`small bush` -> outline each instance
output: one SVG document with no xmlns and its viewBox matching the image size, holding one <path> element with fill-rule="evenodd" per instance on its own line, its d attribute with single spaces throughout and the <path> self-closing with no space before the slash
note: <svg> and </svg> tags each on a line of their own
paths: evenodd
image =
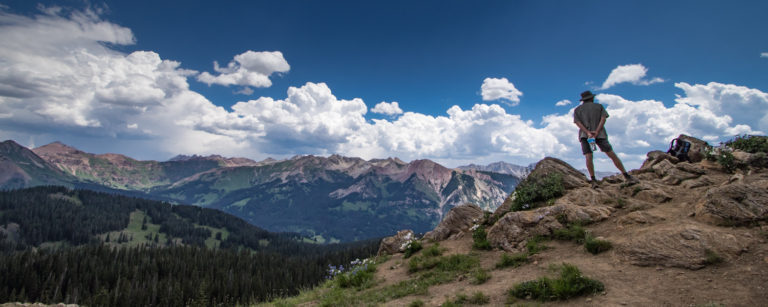
<svg viewBox="0 0 768 307">
<path fill-rule="evenodd" d="M 455 255 L 436 257 L 431 257 L 427 258 L 420 256 L 413 257 L 409 262 L 409 272 L 415 272 L 432 269 L 435 269 L 442 272 L 468 272 L 479 264 L 479 260 L 475 257 L 467 255 L 459 255 Z"/>
<path fill-rule="evenodd" d="M 514 195 L 514 199 L 510 211 L 517 211 L 533 209 L 547 203 L 552 200 L 563 195 L 565 190 L 563 186 L 562 175 L 554 173 L 540 178 L 529 177 L 524 180 L 515 188 Z"/>
<path fill-rule="evenodd" d="M 578 268 L 572 265 L 564 263 L 560 268 L 560 276 L 555 279 L 546 277 L 542 277 L 537 280 L 528 281 L 515 285 L 509 292 L 510 295 L 518 298 L 528 298 L 537 299 L 542 301 L 557 300 L 564 300 L 578 296 L 596 293 L 604 290 L 604 286 L 601 282 L 582 276 Z"/>
<path fill-rule="evenodd" d="M 528 253 L 528 255 L 533 255 L 538 253 L 548 248 L 550 248 L 545 245 L 541 244 L 547 239 L 545 237 L 537 236 L 530 239 L 526 242 L 526 246 Z"/>
<path fill-rule="evenodd" d="M 422 249 L 422 245 L 420 241 L 411 241 L 407 246 L 404 252 L 404 258 L 409 258 L 414 254 Z"/>
<path fill-rule="evenodd" d="M 374 275 L 376 271 L 376 265 L 372 263 L 362 263 L 355 266 L 349 271 L 337 275 L 334 280 L 337 286 L 343 288 L 355 288 L 362 289 L 369 288 L 373 283 Z"/>
<path fill-rule="evenodd" d="M 428 248 L 422 250 L 422 255 L 426 257 L 434 257 L 442 255 L 443 251 L 440 247 L 439 243 L 434 244 Z"/>
<path fill-rule="evenodd" d="M 482 292 L 480 291 L 476 291 L 467 301 L 467 303 L 471 304 L 480 305 L 484 305 L 490 303 L 490 297 L 486 295 Z"/>
<path fill-rule="evenodd" d="M 487 233 L 484 226 L 478 226 L 473 232 L 473 248 L 481 250 L 491 250 L 492 248 L 491 244 L 487 239 Z"/>
<path fill-rule="evenodd" d="M 473 284 L 477 285 L 482 284 L 489 280 L 491 277 L 487 270 L 481 268 L 473 272 L 472 277 L 470 281 L 471 284 Z"/>
<path fill-rule="evenodd" d="M 723 258 L 715 252 L 709 249 L 705 249 L 705 263 L 708 264 L 715 264 L 723 262 Z"/>
<path fill-rule="evenodd" d="M 741 136 L 737 136 L 733 139 L 725 143 L 725 145 L 731 148 L 741 150 L 750 153 L 760 153 L 758 152 L 768 153 L 768 137 L 764 136 L 743 135 Z"/>
<path fill-rule="evenodd" d="M 720 164 L 727 172 L 731 173 L 735 171 L 737 167 L 734 156 L 733 155 L 730 151 L 724 151 L 726 150 L 722 151 L 721 151 L 719 155 L 717 155 L 716 159 L 719 165 Z"/>
<path fill-rule="evenodd" d="M 614 207 L 614 208 L 621 209 L 625 207 L 626 207 L 626 200 L 622 198 L 618 198 L 616 199 L 616 203 Z"/>
<path fill-rule="evenodd" d="M 584 243 L 585 249 L 589 252 L 593 254 L 598 254 L 611 249 L 612 247 L 612 243 L 608 241 L 596 239 L 591 236 L 587 236 Z"/>
<path fill-rule="evenodd" d="M 518 267 L 526 263 L 530 262 L 530 259 L 528 258 L 528 254 L 524 253 L 517 253 L 512 255 L 506 254 L 502 254 L 500 262 L 496 264 L 496 268 Z"/>
<path fill-rule="evenodd" d="M 577 224 L 570 224 L 567 228 L 557 229 L 553 232 L 553 238 L 560 240 L 573 241 L 577 243 L 583 243 L 586 235 L 586 232 L 582 226 Z"/>
<path fill-rule="evenodd" d="M 412 307 L 421 307 L 425 306 L 425 303 L 423 301 L 419 300 L 414 300 L 416 301 L 413 301 L 407 306 Z"/>
</svg>

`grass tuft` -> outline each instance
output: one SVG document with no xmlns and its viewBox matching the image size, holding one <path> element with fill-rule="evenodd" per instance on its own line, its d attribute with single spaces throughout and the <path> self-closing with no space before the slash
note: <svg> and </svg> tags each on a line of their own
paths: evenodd
<svg viewBox="0 0 768 307">
<path fill-rule="evenodd" d="M 477 270 L 475 270 L 472 274 L 472 278 L 470 281 L 471 284 L 473 284 L 477 285 L 482 284 L 489 280 L 491 276 L 487 270 L 481 268 Z"/>
<path fill-rule="evenodd" d="M 610 250 L 612 247 L 612 243 L 608 241 L 604 240 L 596 239 L 591 236 L 587 236 L 584 243 L 585 249 L 589 252 L 593 254 L 598 254 Z"/>
<path fill-rule="evenodd" d="M 509 295 L 519 298 L 529 298 L 543 301 L 564 300 L 578 296 L 596 293 L 604 290 L 604 285 L 600 282 L 596 280 L 584 277 L 576 266 L 565 263 L 558 267 L 560 271 L 560 276 L 554 279 L 546 277 L 542 277 L 536 280 L 527 281 L 516 285 L 509 291 Z"/>
<path fill-rule="evenodd" d="M 500 261 L 496 264 L 496 268 L 518 267 L 526 263 L 530 262 L 530 260 L 527 253 L 518 253 L 510 255 L 505 253 L 506 254 L 502 254 Z"/>
<path fill-rule="evenodd" d="M 484 226 L 479 226 L 473 232 L 473 248 L 480 250 L 491 250 L 492 248 L 491 244 L 487 239 L 487 233 Z"/>
<path fill-rule="evenodd" d="M 404 258 L 409 258 L 414 254 L 421 250 L 422 249 L 422 245 L 420 241 L 411 241 L 407 246 L 404 252 Z"/>
<path fill-rule="evenodd" d="M 705 264 L 715 264 L 723 262 L 724 260 L 722 257 L 715 252 L 709 249 L 705 249 Z"/>
</svg>

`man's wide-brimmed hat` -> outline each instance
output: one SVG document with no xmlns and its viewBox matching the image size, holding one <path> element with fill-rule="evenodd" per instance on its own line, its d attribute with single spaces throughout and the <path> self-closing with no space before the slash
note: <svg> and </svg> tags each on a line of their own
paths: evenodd
<svg viewBox="0 0 768 307">
<path fill-rule="evenodd" d="M 593 99 L 596 96 L 590 91 L 586 91 L 581 93 L 581 97 L 580 101 L 584 101 Z"/>
</svg>

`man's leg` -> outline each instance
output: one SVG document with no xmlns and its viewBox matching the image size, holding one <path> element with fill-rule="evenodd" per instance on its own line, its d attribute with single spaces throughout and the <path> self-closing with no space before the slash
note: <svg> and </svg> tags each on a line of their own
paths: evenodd
<svg viewBox="0 0 768 307">
<path fill-rule="evenodd" d="M 621 161 L 614 151 L 605 152 L 611 159 L 616 167 L 620 170 L 622 174 L 626 173 L 626 171 Z"/>
<path fill-rule="evenodd" d="M 589 172 L 590 178 L 595 178 L 593 160 L 593 154 L 591 153 L 586 153 L 588 154 L 584 154 L 586 160 L 586 164 L 588 172 Z"/>
<path fill-rule="evenodd" d="M 621 172 L 625 178 L 627 183 L 631 185 L 633 184 L 637 184 L 639 181 L 635 178 L 627 173 L 621 161 L 614 151 L 610 151 L 605 153 L 610 157 L 614 164 Z"/>
</svg>

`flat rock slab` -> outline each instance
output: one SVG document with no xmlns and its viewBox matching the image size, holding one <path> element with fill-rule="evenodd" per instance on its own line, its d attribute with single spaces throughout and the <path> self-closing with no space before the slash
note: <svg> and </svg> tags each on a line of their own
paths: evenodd
<svg viewBox="0 0 768 307">
<path fill-rule="evenodd" d="M 696 218 L 707 223 L 717 225 L 744 225 L 759 221 L 768 219 L 768 191 L 760 181 L 753 184 L 746 184 L 741 181 L 734 183 L 709 189 L 706 193 L 695 206 L 694 213 Z"/>
<path fill-rule="evenodd" d="M 619 256 L 635 265 L 642 266 L 657 266 L 676 267 L 690 269 L 700 269 L 713 262 L 713 255 L 727 259 L 733 258 L 745 251 L 750 243 L 744 238 L 739 238 L 726 232 L 694 225 L 671 225 L 664 227 L 655 227 L 639 231 L 631 239 L 617 245 L 616 251 Z"/>
</svg>

